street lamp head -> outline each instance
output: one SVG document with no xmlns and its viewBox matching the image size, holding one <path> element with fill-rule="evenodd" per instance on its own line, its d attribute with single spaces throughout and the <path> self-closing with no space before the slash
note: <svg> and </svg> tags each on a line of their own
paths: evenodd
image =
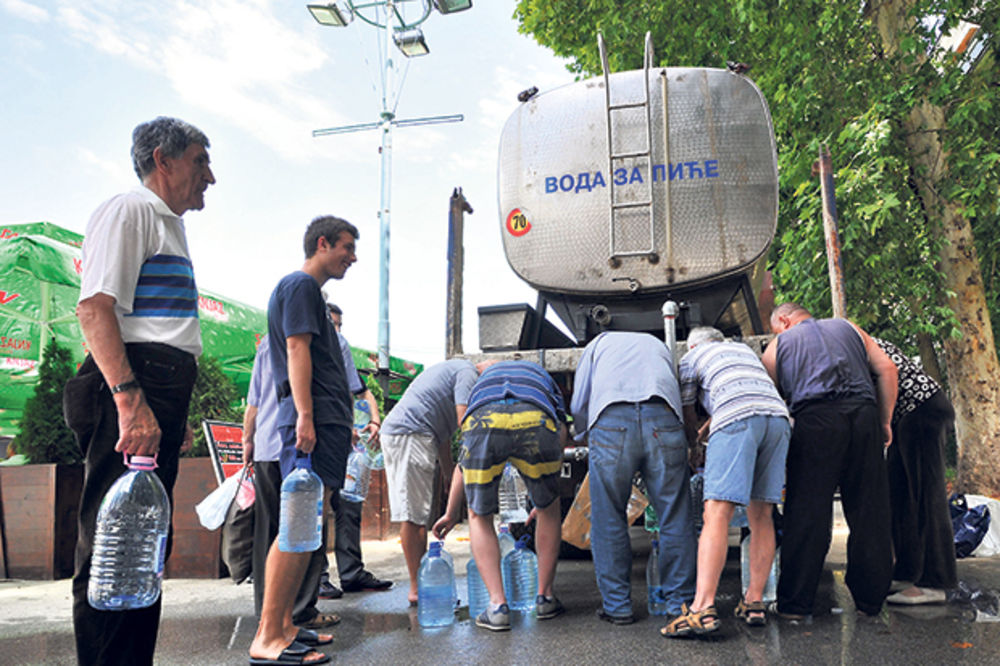
<svg viewBox="0 0 1000 666">
<path fill-rule="evenodd" d="M 412 28 L 408 30 L 396 31 L 393 35 L 393 39 L 396 45 L 406 57 L 412 57 L 426 55 L 430 52 L 422 32 L 419 28 Z"/>
<path fill-rule="evenodd" d="M 434 7 L 442 14 L 448 14 L 466 10 L 472 8 L 472 0 L 434 0 Z"/>
<path fill-rule="evenodd" d="M 317 22 L 323 25 L 337 27 L 346 27 L 353 19 L 353 13 L 350 8 L 346 8 L 346 13 L 334 2 L 326 4 L 308 4 L 307 8 Z"/>
</svg>

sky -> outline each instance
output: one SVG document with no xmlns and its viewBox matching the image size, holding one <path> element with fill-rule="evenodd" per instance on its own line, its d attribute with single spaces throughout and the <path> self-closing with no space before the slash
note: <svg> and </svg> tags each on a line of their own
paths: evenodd
<svg viewBox="0 0 1000 666">
<path fill-rule="evenodd" d="M 184 215 L 198 286 L 262 309 L 279 278 L 303 266 L 302 235 L 309 220 L 322 213 L 344 217 L 359 227 L 358 260 L 342 280 L 326 283 L 329 299 L 344 308 L 344 333 L 353 346 L 376 349 L 378 335 L 380 133 L 376 131 L 312 138 L 312 130 L 377 120 L 380 109 L 378 31 L 358 20 L 344 29 L 316 24 L 303 2 L 254 0 L 162 0 L 153 4 L 127 0 L 0 0 L 0 225 L 46 220 L 81 233 L 100 202 L 138 185 L 129 156 L 133 127 L 160 114 L 182 118 L 207 133 L 216 184 L 207 190 L 205 209 Z M 461 187 L 475 212 L 465 218 L 464 351 L 478 350 L 478 306 L 535 301 L 535 293 L 510 270 L 501 245 L 496 186 L 497 147 L 504 123 L 517 106 L 516 93 L 535 85 L 543 92 L 574 81 L 564 62 L 516 31 L 513 0 L 474 0 L 472 10 L 446 16 L 434 12 L 422 26 L 431 54 L 408 60 L 393 49 L 401 88 L 396 109 L 397 119 L 463 113 L 463 123 L 397 129 L 393 132 L 390 279 L 390 354 L 426 364 L 444 360 L 448 211 L 452 188 Z"/>
</svg>

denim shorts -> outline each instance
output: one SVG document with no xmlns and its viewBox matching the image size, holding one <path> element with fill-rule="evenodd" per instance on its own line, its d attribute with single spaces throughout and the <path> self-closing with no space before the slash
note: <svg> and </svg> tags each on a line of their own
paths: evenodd
<svg viewBox="0 0 1000 666">
<path fill-rule="evenodd" d="M 708 442 L 704 478 L 704 500 L 719 500 L 746 505 L 752 500 L 774 503 L 780 502 L 785 478 L 785 463 L 790 435 L 790 426 L 787 417 L 757 415 L 735 421 L 711 433 Z"/>
</svg>

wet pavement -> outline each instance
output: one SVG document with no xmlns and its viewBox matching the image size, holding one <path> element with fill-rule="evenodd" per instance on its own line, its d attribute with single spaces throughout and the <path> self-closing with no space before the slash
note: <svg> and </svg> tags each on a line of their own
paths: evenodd
<svg viewBox="0 0 1000 666">
<path fill-rule="evenodd" d="M 878 618 L 857 616 L 843 579 L 846 530 L 838 524 L 819 591 L 815 618 L 799 623 L 770 619 L 766 628 L 749 628 L 731 619 L 739 587 L 738 548 L 731 548 L 716 604 L 723 618 L 723 629 L 706 639 L 667 640 L 657 633 L 664 620 L 645 613 L 645 565 L 649 538 L 634 528 L 633 602 L 638 621 L 630 626 L 612 626 L 594 615 L 600 604 L 590 560 L 564 560 L 559 563 L 556 591 L 568 610 L 564 616 L 546 621 L 514 613 L 512 632 L 494 634 L 475 627 L 463 608 L 453 626 L 430 630 L 420 628 L 406 600 L 406 585 L 400 584 L 386 592 L 348 594 L 340 600 L 320 602 L 320 610 L 339 613 L 344 621 L 334 629 L 335 643 L 322 649 L 336 661 L 358 664 L 636 664 L 667 663 L 702 664 L 1000 664 L 1000 622 L 981 621 L 994 611 L 1000 584 L 1000 558 L 959 560 L 959 576 L 966 589 L 954 602 L 935 606 L 905 607 L 887 606 Z M 163 616 L 157 650 L 158 665 L 246 664 L 247 650 L 256 627 L 250 584 L 235 586 L 228 580 L 165 580 Z M 49 582 L 0 580 L 0 665 L 74 664 L 69 580 Z M 380 577 L 403 582 L 407 575 L 397 540 L 363 544 L 368 568 Z M 467 534 L 461 525 L 448 537 L 447 548 L 455 558 L 460 596 L 465 598 L 465 564 L 468 558 Z"/>
</svg>

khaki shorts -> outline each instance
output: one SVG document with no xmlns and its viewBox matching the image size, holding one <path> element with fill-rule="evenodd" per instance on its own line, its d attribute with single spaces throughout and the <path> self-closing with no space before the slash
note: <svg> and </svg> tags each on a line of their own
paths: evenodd
<svg viewBox="0 0 1000 666">
<path fill-rule="evenodd" d="M 390 519 L 394 522 L 409 522 L 419 525 L 429 525 L 431 518 L 431 507 L 433 498 L 435 467 L 438 457 L 438 445 L 434 435 L 420 434 L 392 435 L 381 434 L 380 439 L 384 460 L 390 507 Z"/>
</svg>

